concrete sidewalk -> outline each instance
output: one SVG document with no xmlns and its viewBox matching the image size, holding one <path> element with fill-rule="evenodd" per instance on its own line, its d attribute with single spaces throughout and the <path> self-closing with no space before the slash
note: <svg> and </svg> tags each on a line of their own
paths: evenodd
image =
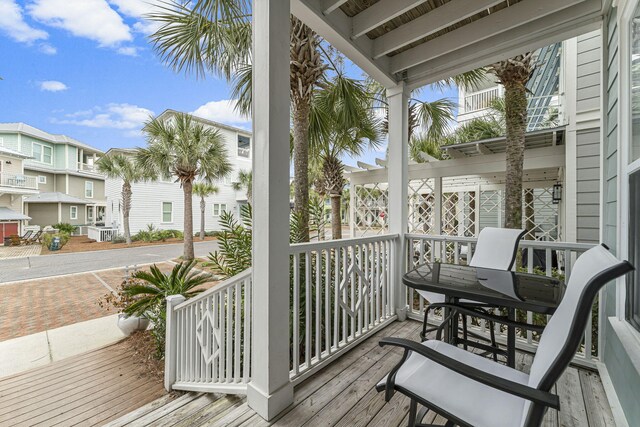
<svg viewBox="0 0 640 427">
<path fill-rule="evenodd" d="M 144 265 L 166 261 L 181 256 L 183 249 L 183 243 L 176 244 L 145 246 L 140 247 L 76 253 L 59 254 L 22 258 L 0 260 L 0 283 L 3 283 L 34 279 L 123 267 L 136 265 Z M 194 242 L 195 257 L 204 257 L 218 248 L 217 241 Z"/>
<path fill-rule="evenodd" d="M 0 342 L 0 378 L 18 373 L 75 355 L 97 349 L 116 342 L 126 337 L 117 326 L 117 314 L 44 331 L 5 341 Z"/>
</svg>

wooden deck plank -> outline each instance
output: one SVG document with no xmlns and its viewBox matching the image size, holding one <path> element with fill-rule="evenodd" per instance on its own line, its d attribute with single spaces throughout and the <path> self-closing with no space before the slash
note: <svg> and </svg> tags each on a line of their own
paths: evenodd
<svg viewBox="0 0 640 427">
<path fill-rule="evenodd" d="M 337 425 L 344 426 L 348 426 L 348 422 L 354 421 L 354 425 L 364 425 L 374 427 L 390 427 L 399 426 L 402 421 L 408 413 L 410 401 L 409 398 L 397 392 L 388 403 L 384 401 L 384 395 L 376 396 L 378 401 L 382 401 L 381 407 L 373 417 L 364 424 L 361 423 L 351 414 L 356 415 L 361 411 L 357 409 L 351 411 L 340 420 Z"/>
<path fill-rule="evenodd" d="M 127 425 L 136 426 L 145 426 L 152 425 L 157 420 L 187 404 L 201 395 L 200 393 L 188 393 L 173 401 L 168 404 L 153 411 L 133 421 Z"/>
<path fill-rule="evenodd" d="M 615 427 L 615 422 L 612 411 L 607 399 L 603 385 L 598 375 L 588 371 L 580 370 L 579 373 L 580 382 L 582 389 L 582 394 L 584 398 L 588 421 L 590 427 Z"/>
<path fill-rule="evenodd" d="M 242 406 L 246 399 L 239 396 L 230 395 L 219 398 L 212 404 L 206 406 L 190 414 L 178 422 L 173 425 L 176 427 L 187 427 L 205 425 L 224 425 L 219 422 L 219 419 L 230 409 Z"/>
<path fill-rule="evenodd" d="M 229 426 L 237 420 L 242 419 L 248 414 L 254 415 L 254 411 L 247 406 L 246 399 L 242 399 L 245 401 L 235 408 L 226 410 L 214 418 L 209 422 L 207 422 L 208 425 L 212 425 Z"/>
<path fill-rule="evenodd" d="M 561 410 L 558 414 L 559 424 L 564 427 L 573 426 L 588 426 L 588 422 L 584 400 L 582 396 L 579 375 L 577 369 L 570 367 L 560 377 L 556 384 L 558 395 L 560 398 L 560 406 Z"/>
<path fill-rule="evenodd" d="M 197 398 L 174 411 L 154 421 L 154 427 L 169 426 L 174 425 L 193 414 L 214 403 L 224 396 L 219 394 L 211 393 L 203 393 Z"/>
<path fill-rule="evenodd" d="M 105 427 L 121 427 L 153 411 L 168 404 L 177 398 L 170 394 L 166 394 L 161 397 L 117 419 L 105 425 Z"/>
<path fill-rule="evenodd" d="M 334 397 L 356 380 L 371 367 L 384 358 L 391 350 L 387 347 L 382 347 L 376 346 L 364 356 L 360 358 L 354 363 L 348 369 L 336 376 L 313 393 L 309 397 L 293 408 L 281 418 L 273 424 L 280 427 L 292 426 L 290 427 L 297 427 L 311 418 L 319 411 L 332 401 Z M 416 325 L 401 329 L 394 334 L 396 336 L 408 337 L 417 332 L 419 325 Z M 330 370 L 335 367 L 330 365 L 326 370 Z"/>
</svg>

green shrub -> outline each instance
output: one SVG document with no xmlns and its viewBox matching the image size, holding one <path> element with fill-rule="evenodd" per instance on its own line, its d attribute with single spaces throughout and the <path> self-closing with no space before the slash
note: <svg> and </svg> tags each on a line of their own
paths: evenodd
<svg viewBox="0 0 640 427">
<path fill-rule="evenodd" d="M 118 243 L 124 243 L 126 242 L 126 238 L 123 235 L 117 234 L 115 235 L 114 235 L 111 241 L 111 242 L 115 244 Z"/>
<path fill-rule="evenodd" d="M 42 246 L 48 249 L 56 236 L 60 238 L 60 248 L 64 247 L 68 242 L 70 238 L 70 234 L 64 232 L 60 232 L 55 234 L 45 233 L 42 236 Z"/>
<path fill-rule="evenodd" d="M 73 234 L 77 229 L 77 226 L 72 225 L 68 223 L 58 223 L 51 226 L 56 229 L 60 232 L 62 233 L 66 233 L 69 235 Z"/>
</svg>

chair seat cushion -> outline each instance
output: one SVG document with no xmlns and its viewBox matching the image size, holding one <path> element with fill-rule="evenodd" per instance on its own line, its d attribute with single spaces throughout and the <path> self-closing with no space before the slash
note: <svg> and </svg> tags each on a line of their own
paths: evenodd
<svg viewBox="0 0 640 427">
<path fill-rule="evenodd" d="M 445 411 L 476 427 L 514 427 L 520 426 L 525 400 L 482 384 L 450 370 L 416 353 L 412 353 L 397 373 L 395 383 Z M 429 339 L 422 344 L 461 362 L 497 376 L 526 385 L 529 375 L 443 342 Z M 380 384 L 386 383 L 386 377 L 381 380 Z"/>
</svg>

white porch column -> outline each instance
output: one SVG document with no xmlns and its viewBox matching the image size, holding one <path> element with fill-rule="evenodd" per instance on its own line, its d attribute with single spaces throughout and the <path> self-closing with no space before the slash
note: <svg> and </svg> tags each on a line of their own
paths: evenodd
<svg viewBox="0 0 640 427">
<path fill-rule="evenodd" d="M 273 1 L 263 0 L 253 0 L 253 7 L 253 154 L 253 207 L 255 214 L 253 220 L 253 286 L 252 381 L 248 384 L 247 397 L 249 406 L 265 419 L 270 420 L 293 402 L 293 387 L 289 380 L 289 199 L 289 50 L 290 2 L 286 0 Z"/>
<path fill-rule="evenodd" d="M 402 283 L 402 275 L 404 271 L 405 257 L 404 235 L 408 230 L 408 117 L 408 107 L 409 91 L 403 82 L 397 86 L 387 90 L 387 95 L 389 112 L 388 123 L 388 134 L 389 152 L 387 165 L 388 169 L 389 232 L 399 234 L 399 238 L 397 248 L 394 254 L 394 260 L 392 276 L 395 299 L 395 308 L 399 320 L 405 320 L 407 311 L 404 287 Z"/>
</svg>

